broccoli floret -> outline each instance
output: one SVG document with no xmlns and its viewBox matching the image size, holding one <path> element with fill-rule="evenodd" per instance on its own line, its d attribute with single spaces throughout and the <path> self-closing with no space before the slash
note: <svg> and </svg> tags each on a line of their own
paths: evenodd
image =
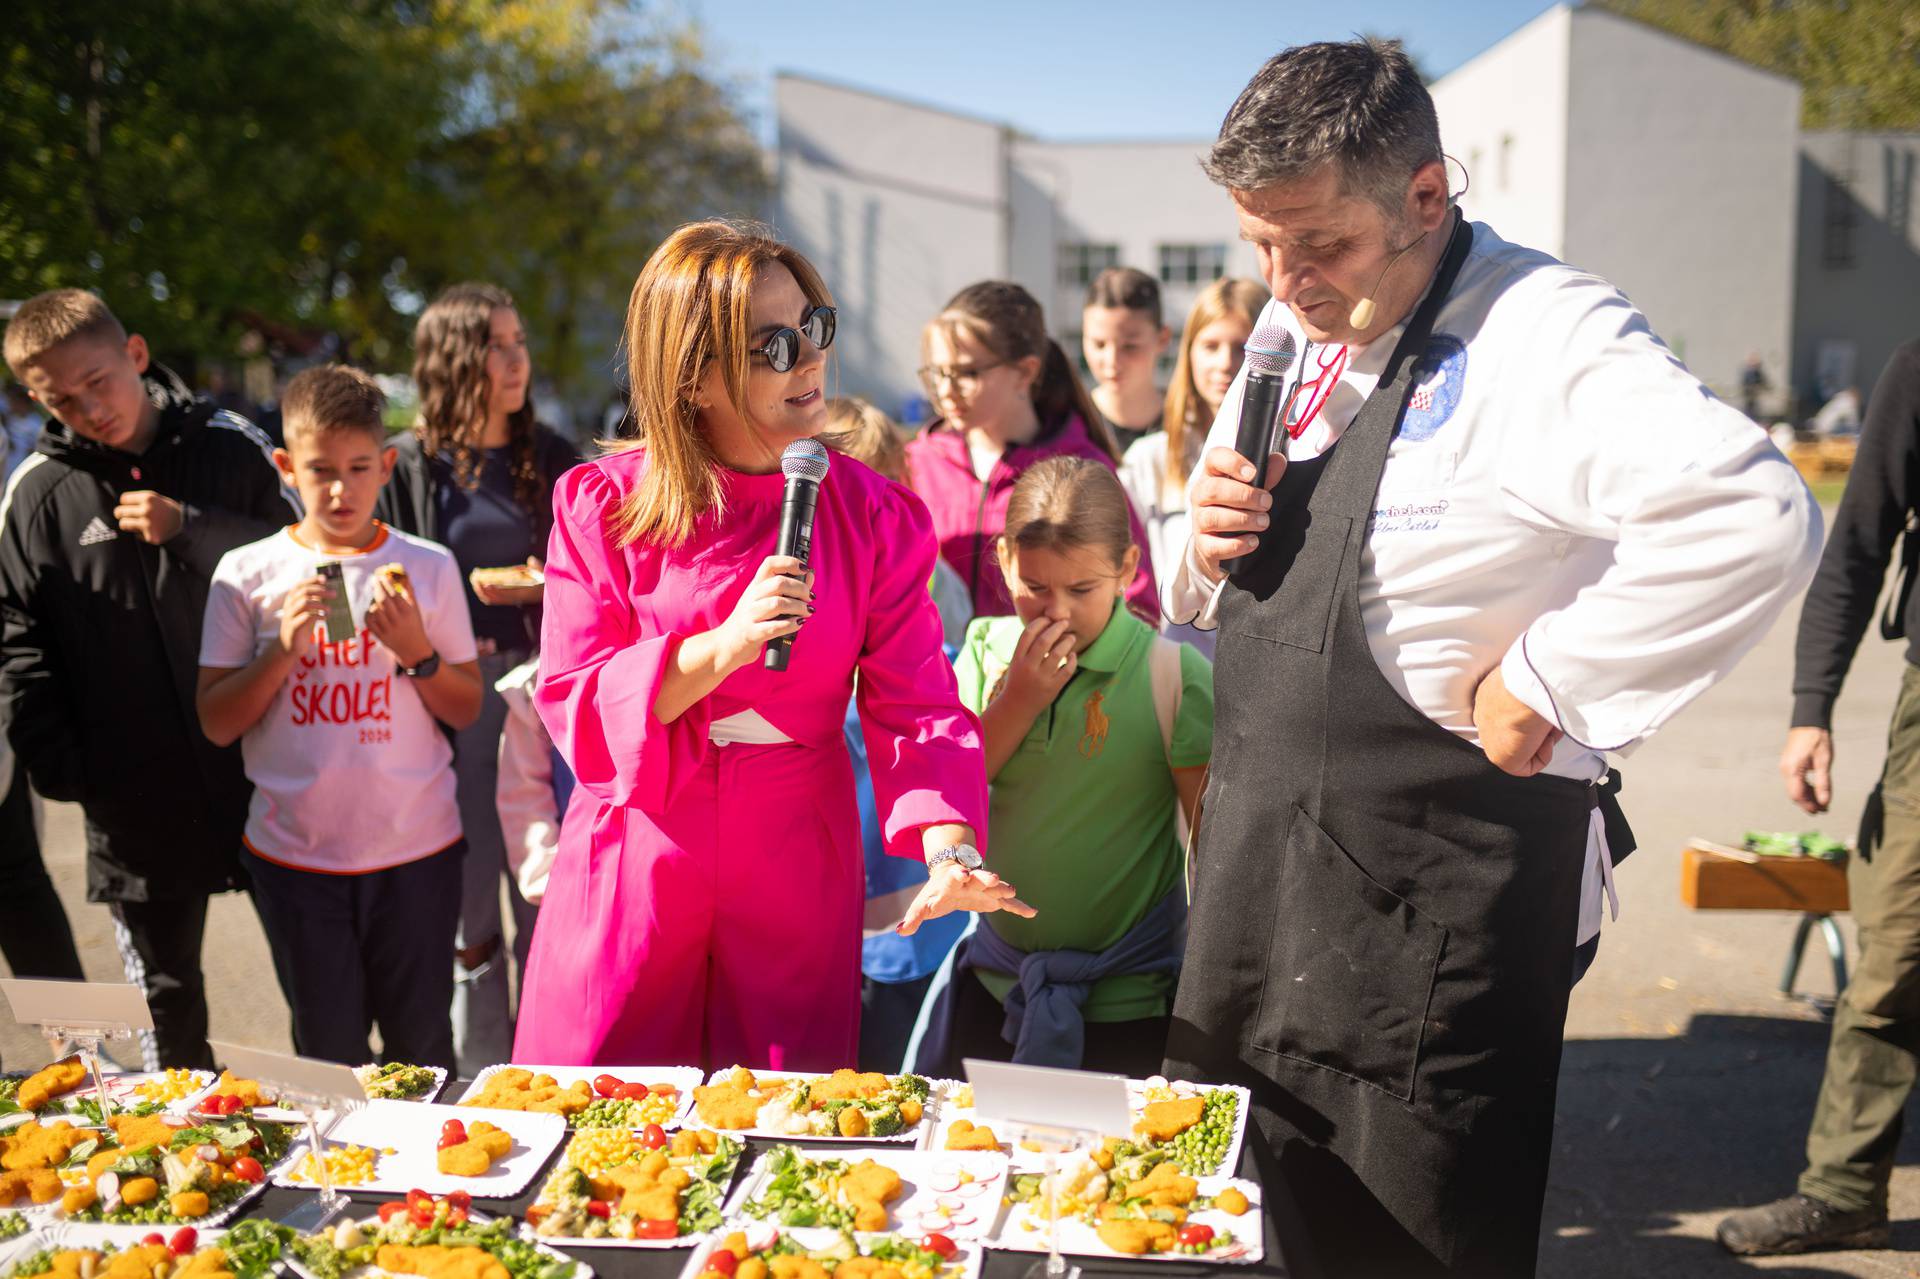
<svg viewBox="0 0 1920 1279">
<path fill-rule="evenodd" d="M 922 1076 L 908 1074 L 900 1076 L 896 1079 L 896 1089 L 907 1097 L 924 1102 L 930 1094 L 931 1088 L 930 1081 Z"/>
<path fill-rule="evenodd" d="M 867 1112 L 869 1134 L 874 1137 L 883 1138 L 898 1134 L 906 1126 L 897 1104 L 889 1102 L 878 1108 Z"/>
</svg>

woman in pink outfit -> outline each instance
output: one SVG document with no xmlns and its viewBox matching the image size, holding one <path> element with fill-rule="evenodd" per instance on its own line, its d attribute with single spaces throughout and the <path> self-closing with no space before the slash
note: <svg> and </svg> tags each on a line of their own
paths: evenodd
<svg viewBox="0 0 1920 1279">
<path fill-rule="evenodd" d="M 973 851 L 987 809 L 979 730 L 942 655 L 940 620 L 926 589 L 936 551 L 927 510 L 911 492 L 843 456 L 821 485 L 809 573 L 775 551 L 783 490 L 781 450 L 826 426 L 822 380 L 835 322 L 826 288 L 807 260 L 757 227 L 710 221 L 683 227 L 655 252 L 634 286 L 627 323 L 634 416 L 641 441 L 567 473 L 555 490 L 556 519 L 547 561 L 538 710 L 577 779 L 535 935 L 513 1057 L 540 1064 L 671 1064 L 829 1070 L 855 1061 L 864 876 L 853 783 L 840 725 L 855 684 L 889 852 L 927 859 L 934 871 L 900 928 L 958 909 L 1030 911 Z M 764 645 L 794 635 L 788 669 L 763 669 Z"/>
</svg>

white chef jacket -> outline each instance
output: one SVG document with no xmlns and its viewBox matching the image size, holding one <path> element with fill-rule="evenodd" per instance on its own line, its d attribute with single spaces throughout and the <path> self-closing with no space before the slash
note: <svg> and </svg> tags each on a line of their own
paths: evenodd
<svg viewBox="0 0 1920 1279">
<path fill-rule="evenodd" d="M 1501 238 L 1475 222 L 1473 246 L 1438 317 L 1406 417 L 1386 461 L 1362 558 L 1357 592 L 1369 645 L 1387 681 L 1428 718 L 1478 745 L 1471 695 L 1496 664 L 1513 694 L 1564 732 L 1546 772 L 1583 781 L 1603 777 L 1609 752 L 1628 753 L 1735 666 L 1811 579 L 1822 543 L 1821 515 L 1806 485 L 1761 429 L 1710 393 L 1663 344 L 1629 300 L 1603 280 Z M 1374 387 L 1402 331 L 1398 325 L 1351 353 L 1345 373 L 1306 432 L 1286 444 L 1289 457 L 1312 457 L 1332 447 Z M 1190 543 L 1163 590 L 1167 616 L 1214 628 L 1220 587 L 1203 577 Z M 1584 876 L 1579 943 L 1598 934 L 1604 889 L 1618 915 L 1609 859 L 1596 813 Z M 1214 421 L 1208 444 L 1233 447 L 1246 374 L 1243 367 Z M 1259 322 L 1287 327 L 1305 352 L 1305 337 L 1290 309 L 1275 299 Z M 1311 378 L 1321 348 L 1296 363 Z"/>
</svg>

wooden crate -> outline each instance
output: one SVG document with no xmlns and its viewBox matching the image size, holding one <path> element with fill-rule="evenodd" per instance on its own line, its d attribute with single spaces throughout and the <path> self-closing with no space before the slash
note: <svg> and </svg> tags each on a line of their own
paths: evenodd
<svg viewBox="0 0 1920 1279">
<path fill-rule="evenodd" d="M 1847 912 L 1849 901 L 1845 862 L 1811 857 L 1759 857 L 1731 847 L 1697 839 L 1689 842 L 1682 852 L 1681 898 L 1684 904 L 1695 909 L 1776 910 L 1818 914 Z"/>
</svg>

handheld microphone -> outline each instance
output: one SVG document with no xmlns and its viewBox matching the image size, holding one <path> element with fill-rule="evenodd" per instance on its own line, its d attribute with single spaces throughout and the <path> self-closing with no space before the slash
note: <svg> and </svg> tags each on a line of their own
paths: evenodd
<svg viewBox="0 0 1920 1279">
<path fill-rule="evenodd" d="M 803 571 L 809 566 L 811 541 L 820 486 L 827 474 L 830 460 L 828 450 L 817 439 L 807 438 L 794 441 L 783 450 L 781 466 L 785 481 L 777 555 L 798 559 Z M 763 663 L 768 671 L 783 671 L 787 668 L 793 635 L 786 635 L 770 641 L 765 648 Z"/>
<path fill-rule="evenodd" d="M 1296 345 L 1292 332 L 1277 326 L 1263 326 L 1250 336 L 1245 346 L 1247 374 L 1236 432 L 1235 450 L 1256 467 L 1256 485 L 1265 474 L 1285 396 L 1286 374 L 1296 359 Z M 1250 557 L 1242 556 L 1227 563 L 1228 576 L 1238 576 L 1250 562 Z"/>
</svg>

